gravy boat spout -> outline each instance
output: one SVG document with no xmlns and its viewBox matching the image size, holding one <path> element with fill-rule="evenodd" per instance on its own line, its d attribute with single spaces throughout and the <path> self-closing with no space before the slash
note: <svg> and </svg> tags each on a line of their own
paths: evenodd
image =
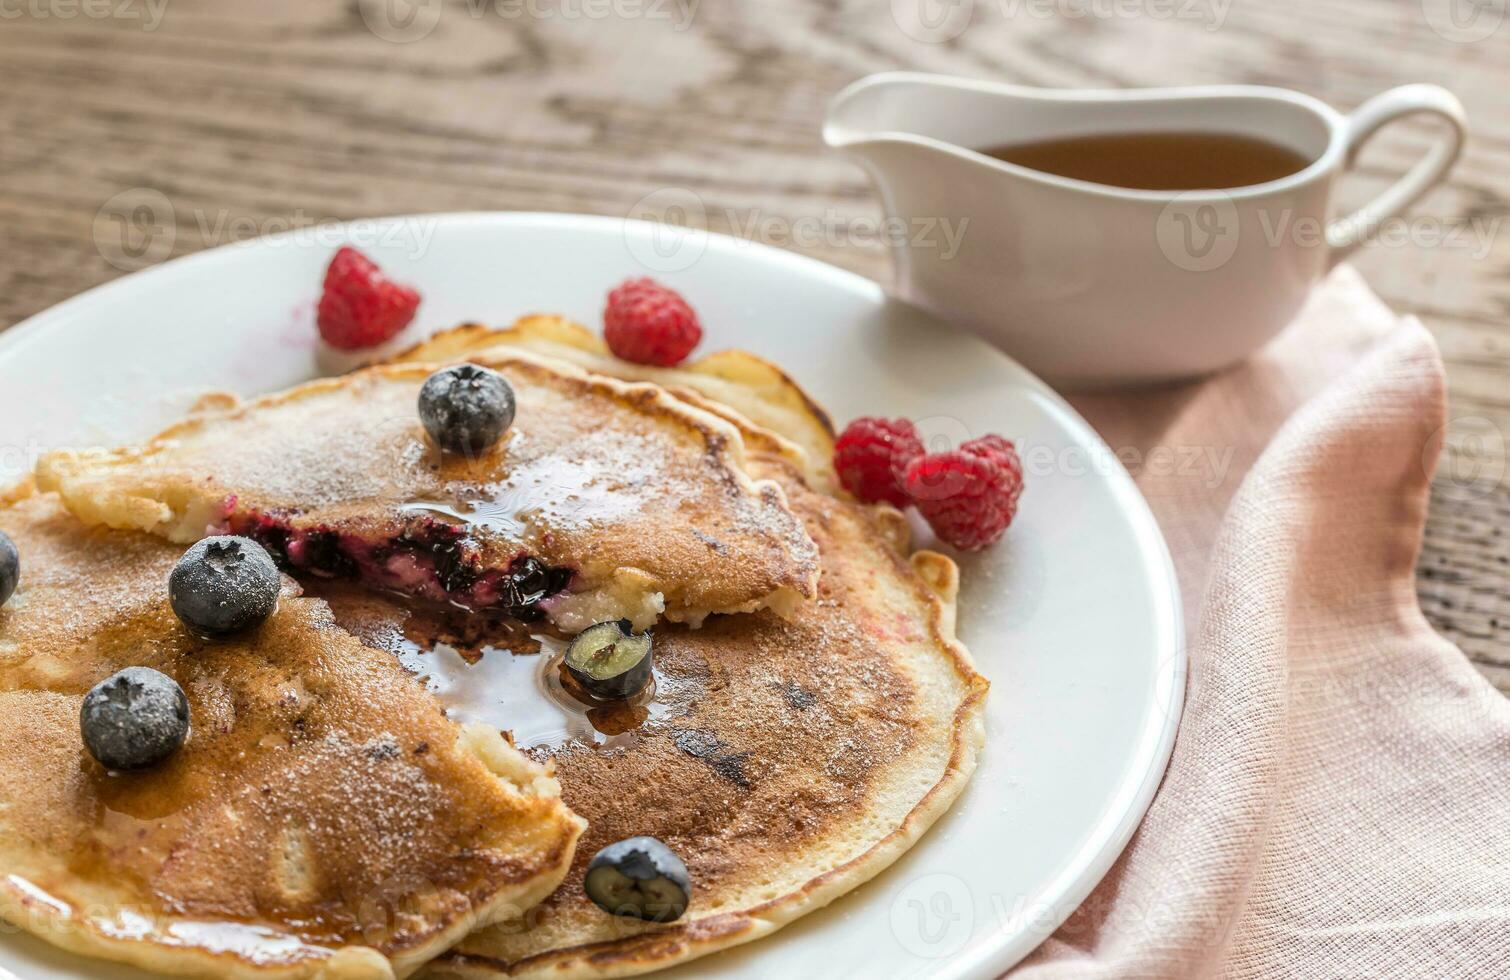
<svg viewBox="0 0 1510 980">
<path fill-rule="evenodd" d="M 1409 85 L 1377 96 L 1349 117 L 1304 94 L 1260 86 L 1064 91 L 905 72 L 889 72 L 859 80 L 833 98 L 822 130 L 825 143 L 856 159 L 874 182 L 890 224 L 908 233 L 887 236 L 894 260 L 894 293 L 983 336 L 1053 382 L 1075 385 L 1162 381 L 1209 372 L 1240 360 L 1279 332 L 1299 309 L 1313 284 L 1382 222 L 1400 213 L 1446 174 L 1459 153 L 1465 127 L 1460 103 L 1437 86 Z M 1219 133 L 1250 137 L 1287 149 L 1305 162 L 1299 171 L 1266 183 L 1226 189 L 1140 190 L 1089 182 L 1031 169 L 984 154 L 980 149 L 1060 138 L 1137 133 Z M 1342 220 L 1329 220 L 1334 182 L 1362 142 L 1390 120 L 1419 112 L 1446 120 L 1447 138 L 1372 204 Z"/>
</svg>

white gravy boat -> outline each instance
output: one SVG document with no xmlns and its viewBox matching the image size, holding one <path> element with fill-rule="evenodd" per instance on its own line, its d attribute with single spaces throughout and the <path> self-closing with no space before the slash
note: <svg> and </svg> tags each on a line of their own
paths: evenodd
<svg viewBox="0 0 1510 980">
<path fill-rule="evenodd" d="M 1054 383 L 1076 385 L 1165 381 L 1205 373 L 1240 361 L 1290 322 L 1313 286 L 1331 267 L 1446 176 L 1460 153 L 1466 131 L 1463 107 L 1449 91 L 1431 85 L 1409 85 L 1380 94 L 1346 117 L 1310 96 L 1272 87 L 1237 86 L 1095 91 L 1050 90 L 894 71 L 861 79 L 834 97 L 822 132 L 826 143 L 855 157 L 876 184 L 887 215 L 899 296 L 984 336 Z M 1233 132 L 1293 148 L 1311 163 L 1281 180 L 1236 189 L 1177 192 L 1130 190 L 1056 176 L 985 156 L 977 148 L 1077 135 L 1148 132 Z M 1332 186 L 1365 141 L 1385 123 L 1421 112 L 1446 120 L 1445 135 L 1408 173 L 1364 208 L 1339 219 L 1331 219 Z"/>
</svg>

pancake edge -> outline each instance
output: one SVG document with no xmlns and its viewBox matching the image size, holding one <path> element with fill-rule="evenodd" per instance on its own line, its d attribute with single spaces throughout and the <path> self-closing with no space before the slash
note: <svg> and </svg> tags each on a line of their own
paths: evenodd
<svg viewBox="0 0 1510 980">
<path fill-rule="evenodd" d="M 806 914 L 826 906 L 875 877 L 911 849 L 960 796 L 973 774 L 985 739 L 984 708 L 989 681 L 977 671 L 970 653 L 955 635 L 955 608 L 959 578 L 956 562 L 940 553 L 920 549 L 907 558 L 888 548 L 896 562 L 909 566 L 927 595 L 932 611 L 930 626 L 935 641 L 947 654 L 965 692 L 953 715 L 950 757 L 941 776 L 892 831 L 855 857 L 811 879 L 794 892 L 742 910 L 625 939 L 561 948 L 513 962 L 453 951 L 431 961 L 425 976 L 453 976 L 476 980 L 504 977 L 550 977 L 562 980 L 593 980 L 638 975 L 690 962 L 706 955 L 763 938 Z"/>
<path fill-rule="evenodd" d="M 775 390 L 775 397 L 760 393 L 759 400 L 791 412 L 805 420 L 801 432 L 781 431 L 779 435 L 807 456 L 806 472 L 811 482 L 831 492 L 839 487 L 831 464 L 836 433 L 828 412 L 780 366 L 752 352 L 737 348 L 719 350 L 668 368 L 634 364 L 617 358 L 598 335 L 576 321 L 554 314 L 528 314 L 505 327 L 492 327 L 471 321 L 439 332 L 388 358 L 384 363 L 423 361 L 446 363 L 465 359 L 470 355 L 485 356 L 496 348 L 522 349 L 559 361 L 553 352 L 541 352 L 528 345 L 532 339 L 565 346 L 595 357 L 619 360 L 627 370 L 703 375 L 748 388 Z M 689 378 L 642 378 L 673 391 L 687 388 Z M 596 365 L 580 365 L 573 361 L 572 366 L 590 373 L 618 376 Z"/>
<path fill-rule="evenodd" d="M 198 540 L 214 517 L 198 488 L 170 502 L 101 486 L 116 461 L 135 462 L 171 449 L 175 437 L 218 420 L 342 389 L 359 377 L 411 380 L 428 376 L 436 367 L 428 362 L 383 362 L 348 374 L 315 379 L 282 391 L 243 401 L 224 394 L 202 400 L 187 416 L 137 446 L 113 449 L 57 450 L 45 454 L 36 464 L 33 477 L 40 490 L 57 492 L 68 510 L 86 524 L 144 531 L 183 545 Z M 791 603 L 816 598 L 819 569 L 815 548 L 778 483 L 751 476 L 741 429 L 720 414 L 681 399 L 662 386 L 648 382 L 630 382 L 587 371 L 571 364 L 526 350 L 513 348 L 487 355 L 498 367 L 515 362 L 569 383 L 575 391 L 600 394 L 661 421 L 694 431 L 722 470 L 747 497 L 783 512 L 806 542 L 810 557 L 783 546 L 784 578 L 772 591 L 743 603 L 716 608 L 674 609 L 664 612 L 668 619 L 697 623 L 706 615 L 749 612 L 769 607 L 779 612 Z"/>
<path fill-rule="evenodd" d="M 93 931 L 43 892 L 18 875 L 0 873 L 0 921 L 55 948 L 90 959 L 119 963 L 167 975 L 212 977 L 233 980 L 397 980 L 409 976 L 477 930 L 537 905 L 557 889 L 569 871 L 586 821 L 562 803 L 567 831 L 548 863 L 550 868 L 523 889 L 506 890 L 413 949 L 390 957 L 369 946 L 330 947 L 304 944 L 332 955 L 287 966 L 256 966 L 237 956 L 139 939 L 115 939 Z M 499 732 L 477 724 L 457 725 L 455 750 L 472 755 L 493 775 L 520 795 L 560 797 L 560 788 L 550 767 L 542 766 L 508 746 Z M 33 477 L 25 476 L 0 489 L 0 507 L 10 507 L 41 493 Z M 24 924 L 63 924 L 60 928 L 40 929 Z"/>
<path fill-rule="evenodd" d="M 567 827 L 548 863 L 548 869 L 522 889 L 505 889 L 487 903 L 401 952 L 389 955 L 364 944 L 336 947 L 304 942 L 292 933 L 282 933 L 306 949 L 330 955 L 314 955 L 298 961 L 261 965 L 233 953 L 217 952 L 202 946 L 169 944 L 155 937 L 116 938 L 103 934 L 17 875 L 0 876 L 0 918 L 27 934 L 71 954 L 131 966 L 166 975 L 247 980 L 403 980 L 477 930 L 535 906 L 555 890 L 568 873 L 586 821 L 563 805 Z M 458 726 L 455 750 L 471 754 L 493 775 L 522 795 L 560 795 L 553 776 L 522 756 L 511 758 L 501 735 L 483 726 Z"/>
<path fill-rule="evenodd" d="M 439 331 L 392 356 L 390 362 L 429 360 L 432 352 L 441 359 L 450 359 L 478 349 L 492 339 L 508 334 L 522 334 L 547 328 L 556 340 L 596 353 L 612 355 L 607 345 L 583 325 L 555 314 L 529 314 L 519 318 L 508 327 L 497 328 L 471 321 Z M 727 358 L 736 359 L 741 368 L 755 367 L 774 376 L 789 394 L 800 401 L 817 426 L 832 437 L 837 433 L 826 410 L 814 399 L 779 365 L 751 352 L 736 348 L 716 351 L 676 366 L 680 369 L 730 378 L 725 368 Z"/>
</svg>

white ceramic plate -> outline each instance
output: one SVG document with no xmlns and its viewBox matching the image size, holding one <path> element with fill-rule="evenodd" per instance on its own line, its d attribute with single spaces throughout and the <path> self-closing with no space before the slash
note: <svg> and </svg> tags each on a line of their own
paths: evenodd
<svg viewBox="0 0 1510 980">
<path fill-rule="evenodd" d="M 953 439 L 995 431 L 1017 440 L 1028 475 L 1020 515 L 1003 544 L 963 561 L 962 636 L 993 685 L 988 701 L 988 739 L 975 779 L 958 803 L 910 853 L 874 881 L 771 938 L 696 962 L 682 972 L 701 976 L 990 977 L 1025 955 L 1079 903 L 1113 862 L 1144 812 L 1168 759 L 1182 701 L 1185 664 L 1179 598 L 1167 549 L 1141 496 L 1095 434 L 1060 398 L 1001 352 L 886 298 L 876 284 L 821 263 L 733 239 L 615 220 L 563 215 L 475 214 L 393 219 L 341 229 L 396 278 L 417 285 L 425 299 L 405 341 L 469 319 L 502 325 L 527 312 L 558 312 L 595 326 L 607 290 L 627 276 L 653 274 L 688 296 L 708 330 L 702 350 L 742 346 L 781 363 L 842 422 L 863 413 L 924 419 L 925 431 Z M 15 476 L 48 447 L 135 439 L 158 429 L 207 388 L 254 394 L 339 368 L 316 344 L 312 307 L 333 245 L 330 236 L 305 233 L 206 251 L 119 280 L 50 309 L 0 336 L 0 474 Z M 59 953 L 9 929 L 0 939 L 0 965 L 26 978 L 139 977 Z"/>
</svg>

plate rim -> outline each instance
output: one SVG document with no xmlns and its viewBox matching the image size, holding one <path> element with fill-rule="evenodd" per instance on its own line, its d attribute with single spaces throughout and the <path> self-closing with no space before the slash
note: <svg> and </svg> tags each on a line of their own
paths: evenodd
<svg viewBox="0 0 1510 980">
<path fill-rule="evenodd" d="M 1183 710 L 1188 672 L 1188 652 L 1182 597 L 1171 552 L 1145 498 L 1119 460 L 1100 473 L 1126 514 L 1147 573 L 1154 575 L 1155 626 L 1161 653 L 1153 677 L 1153 707 L 1162 720 L 1140 732 L 1139 742 L 1153 741 L 1140 775 L 1120 782 L 1106 813 L 1061 869 L 1041 890 L 1049 911 L 1016 930 L 999 926 L 993 929 L 1000 941 L 973 954 L 959 953 L 940 976 L 994 978 L 1029 954 L 1058 928 L 1098 885 L 1125 848 L 1149 808 L 1170 762 Z M 112 299 L 117 292 L 140 287 L 140 278 L 184 275 L 232 258 L 237 251 L 277 246 L 309 231 L 297 229 L 206 248 L 129 272 L 64 299 L 0 331 L 0 360 L 46 330 L 66 328 L 66 319 Z M 626 217 L 547 211 L 458 211 L 396 214 L 320 224 L 332 247 L 351 236 L 354 227 L 420 221 L 444 224 L 497 224 L 528 227 L 532 225 L 627 235 L 626 228 L 640 225 L 663 234 L 670 225 Z M 697 229 L 681 229 L 706 237 L 706 248 L 755 255 L 758 261 L 781 263 L 838 287 L 875 306 L 891 303 L 917 309 L 888 293 L 881 283 L 817 258 L 724 233 Z M 1064 397 L 1004 351 L 942 318 L 917 312 L 978 341 L 981 350 L 1050 404 L 1077 440 L 1115 460 L 1103 439 Z"/>
</svg>

